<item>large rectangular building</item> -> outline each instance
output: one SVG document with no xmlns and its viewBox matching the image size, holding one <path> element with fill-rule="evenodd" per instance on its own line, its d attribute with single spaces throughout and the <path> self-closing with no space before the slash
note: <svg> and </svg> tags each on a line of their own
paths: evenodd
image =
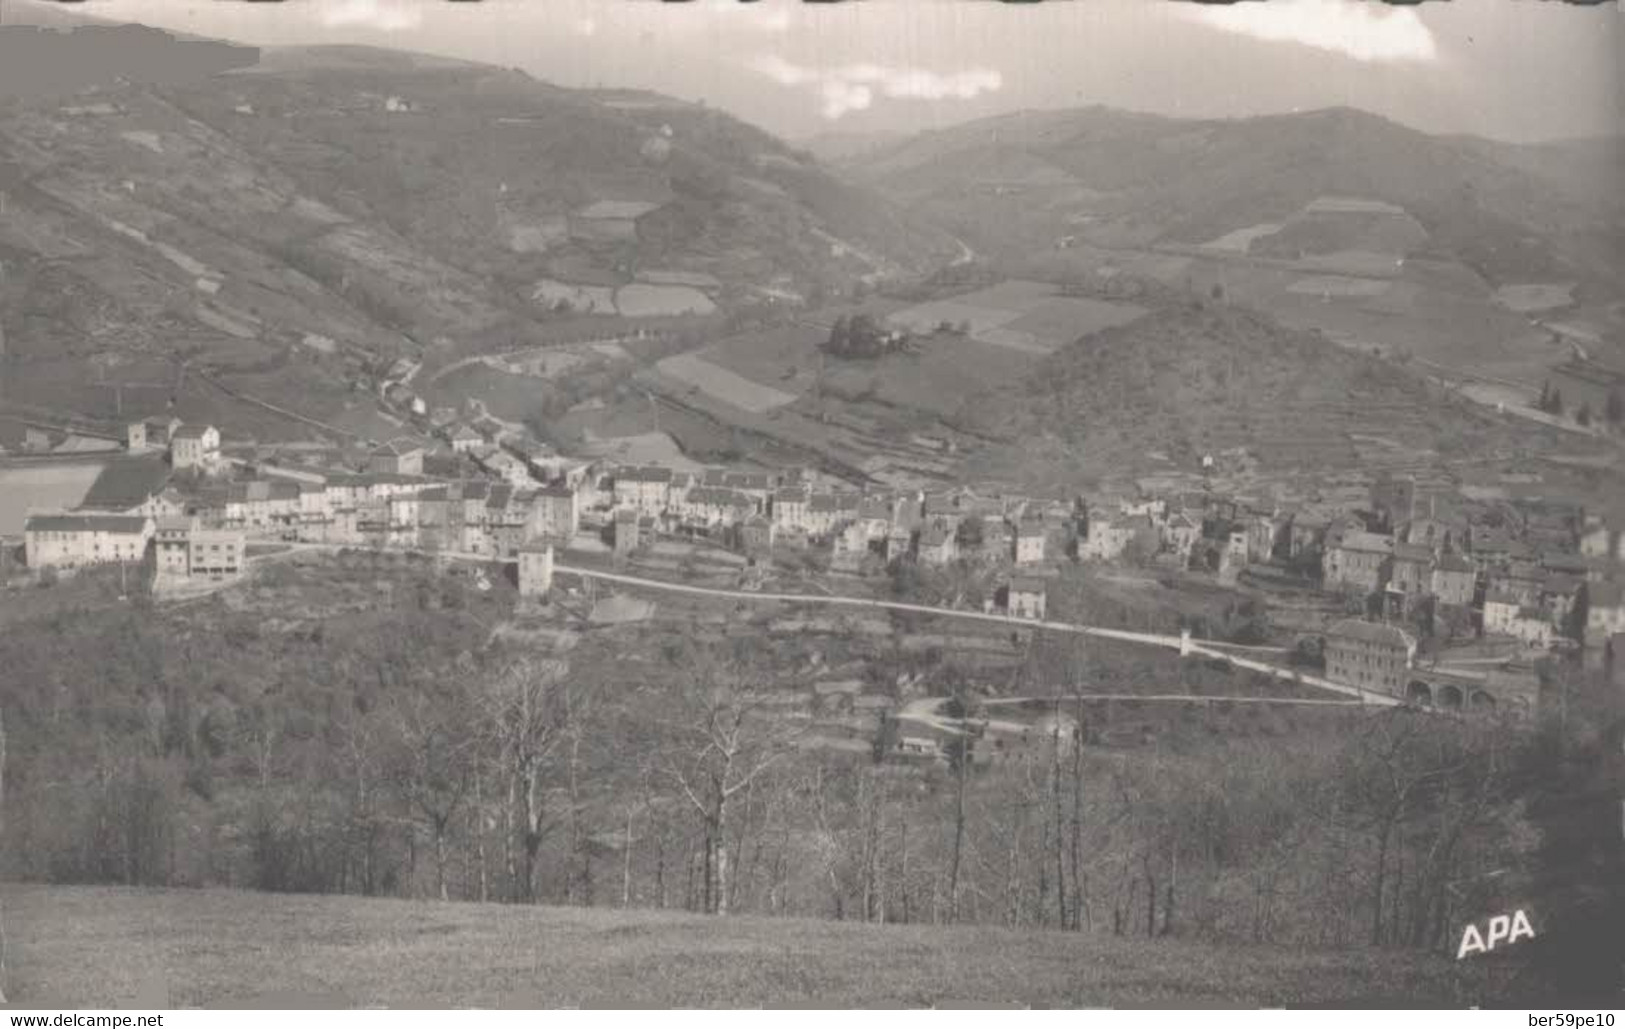
<svg viewBox="0 0 1625 1029">
<path fill-rule="evenodd" d="M 549 539 L 569 540 L 579 528 L 579 510 L 577 490 L 561 482 L 541 487 L 535 494 L 531 513 L 534 535 Z"/>
<path fill-rule="evenodd" d="M 245 556 L 245 537 L 241 531 L 196 529 L 189 535 L 189 575 L 216 578 L 234 577 L 242 573 Z"/>
<path fill-rule="evenodd" d="M 91 514 L 37 514 L 29 517 L 25 524 L 25 559 L 30 568 L 71 569 L 88 566 L 117 563 L 136 563 L 145 559 L 148 546 L 154 535 L 154 521 L 146 516 Z"/>
<path fill-rule="evenodd" d="M 1401 696 L 1407 684 L 1416 644 L 1408 634 L 1394 626 L 1349 619 L 1335 623 L 1326 631 L 1324 649 L 1326 678 L 1334 682 Z"/>
</svg>

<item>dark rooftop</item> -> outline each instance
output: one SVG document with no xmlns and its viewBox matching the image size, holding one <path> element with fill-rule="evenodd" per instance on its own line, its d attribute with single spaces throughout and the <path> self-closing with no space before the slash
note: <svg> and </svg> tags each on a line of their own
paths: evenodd
<svg viewBox="0 0 1625 1029">
<path fill-rule="evenodd" d="M 160 456 L 119 458 L 107 463 L 78 507 L 82 510 L 124 511 L 142 505 L 161 491 L 170 478 L 170 469 Z"/>
<path fill-rule="evenodd" d="M 89 532 L 140 533 L 147 525 L 148 519 L 136 516 L 108 515 L 43 514 L 30 516 L 25 523 L 25 532 L 51 531 L 56 532 Z"/>
</svg>

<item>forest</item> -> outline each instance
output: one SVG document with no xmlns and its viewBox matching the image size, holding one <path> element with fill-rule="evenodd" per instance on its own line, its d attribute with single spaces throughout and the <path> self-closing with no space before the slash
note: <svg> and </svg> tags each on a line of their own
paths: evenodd
<svg viewBox="0 0 1625 1029">
<path fill-rule="evenodd" d="M 1188 709 L 1180 731 L 1131 745 L 1065 713 L 1061 694 L 1036 746 L 992 760 L 971 736 L 945 745 L 947 761 L 881 761 L 896 728 L 877 716 L 874 751 L 840 752 L 806 746 L 804 719 L 775 699 L 809 690 L 807 659 L 789 659 L 744 631 L 706 631 L 680 621 L 586 631 L 569 647 L 544 647 L 492 633 L 491 601 L 421 562 L 371 604 L 346 612 L 274 618 L 217 603 L 166 609 L 147 600 L 53 611 L 9 624 L 0 644 L 0 712 L 5 720 L 3 871 L 12 880 L 395 896 L 450 901 L 651 907 L 910 923 L 990 922 L 1018 928 L 1325 947 L 1409 947 L 1453 952 L 1463 925 L 1513 903 L 1534 904 L 1560 974 L 1599 976 L 1595 921 L 1618 902 L 1617 792 L 1604 753 L 1617 747 L 1618 695 L 1575 667 L 1550 674 L 1562 713 L 1534 727 L 1397 710 L 1329 710 L 1226 735 Z M 1074 643 L 1036 648 L 1014 682 L 990 683 L 951 667 L 936 679 L 973 723 L 989 695 L 1065 678 L 1078 691 L 1124 673 Z"/>
</svg>

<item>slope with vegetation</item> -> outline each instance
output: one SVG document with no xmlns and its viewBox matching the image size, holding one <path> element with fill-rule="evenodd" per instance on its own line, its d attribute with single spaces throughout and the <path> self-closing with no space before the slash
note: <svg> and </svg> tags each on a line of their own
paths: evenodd
<svg viewBox="0 0 1625 1029">
<path fill-rule="evenodd" d="M 1026 218 L 1009 224 L 1001 239 L 990 219 L 973 238 L 990 245 L 1051 244 L 1056 226 L 1072 216 L 1081 237 L 1124 244 L 1201 243 L 1250 225 L 1283 221 L 1320 196 L 1374 198 L 1406 209 L 1426 228 L 1439 251 L 1451 253 L 1496 281 L 1528 281 L 1530 276 L 1582 277 L 1607 286 L 1623 240 L 1616 199 L 1599 209 L 1598 189 L 1562 181 L 1548 170 L 1566 161 L 1477 141 L 1435 137 L 1348 108 L 1225 121 L 1194 121 L 1090 108 L 1053 112 L 1020 112 L 926 133 L 852 161 L 853 170 L 920 208 L 947 216 L 969 194 L 995 204 L 997 186 L 1015 187 Z M 1589 167 L 1619 169 L 1619 150 L 1595 147 Z"/>
<path fill-rule="evenodd" d="M 762 302 L 748 287 L 769 285 L 788 295 L 847 289 L 860 278 L 909 273 L 944 263 L 957 251 L 951 240 L 761 132 L 717 111 L 674 102 L 642 107 L 547 85 L 516 71 L 364 47 L 266 49 L 259 64 L 189 84 L 108 84 L 73 96 L 11 97 L 0 110 L 0 260 L 5 270 L 0 309 L 7 341 L 6 396 L 11 402 L 113 417 L 111 393 L 80 388 L 88 380 L 153 387 L 185 417 L 202 417 L 208 390 L 178 373 L 182 363 L 322 419 L 343 410 L 351 382 L 402 355 L 442 360 L 473 349 L 609 335 L 683 319 L 570 314 L 536 300 L 539 283 L 603 286 L 698 281 L 730 312 Z M 654 205 L 629 239 L 571 219 L 597 200 Z M 706 312 L 710 303 L 685 286 L 687 308 Z"/>
<path fill-rule="evenodd" d="M 1190 990 L 1194 996 L 1359 999 L 1374 989 L 1390 959 L 1366 947 L 1450 951 L 1461 929 L 1523 889 L 1543 906 L 1542 936 L 1560 942 L 1589 930 L 1586 905 L 1558 906 L 1558 893 L 1609 881 L 1605 852 L 1551 880 L 1550 848 L 1595 814 L 1585 801 L 1543 785 L 1553 739 L 1399 711 L 1242 707 L 1215 721 L 1194 708 L 1163 715 L 1129 701 L 1086 706 L 1081 742 L 943 739 L 947 762 L 878 763 L 864 746 L 843 755 L 803 746 L 821 680 L 860 675 L 903 700 L 916 688 L 979 721 L 988 693 L 1054 698 L 1063 713 L 1074 693 L 1135 691 L 1206 674 L 1046 638 L 997 675 L 839 626 L 772 631 L 792 611 L 671 602 L 650 622 L 595 626 L 567 595 L 544 618 L 515 609 L 508 591 L 478 592 L 420 562 L 356 552 L 327 565 L 294 566 L 181 611 L 118 604 L 21 621 L 0 642 L 6 734 L 6 878 L 62 885 L 233 887 L 269 891 L 827 918 L 892 925 L 929 948 L 946 922 L 1071 933 L 1079 956 L 1116 954 L 1137 970 L 1130 981 L 1018 989 L 1016 969 L 1008 998 L 1083 1003 Z M 1289 944 L 1317 968 L 1342 967 L 1353 977 L 1300 988 L 1288 962 L 1272 988 L 1226 994 L 1226 960 L 1276 962 Z M 391 986 L 356 928 L 400 909 L 335 906 L 335 931 L 367 997 Z M 1415 996 L 1461 1002 L 1486 988 L 1478 970 L 1420 960 Z M 884 742 L 897 734 L 878 714 L 833 708 L 817 718 Z M 1533 996 L 1548 971 L 1521 958 L 1492 997 Z M 260 902 L 204 896 L 196 901 L 212 925 Z M 606 925 L 607 913 L 560 914 L 491 923 Z M 832 980 L 831 988 L 894 997 L 894 971 L 875 981 Z M 1569 728 L 1597 689 L 1578 678 L 1568 688 Z M 1563 782 L 1586 781 L 1594 762 L 1575 742 Z M 572 970 L 580 989 L 553 998 L 594 997 L 607 980 Z M 746 952 L 780 936 L 760 921 L 742 930 Z M 1190 979 L 1169 972 L 1177 954 L 1202 955 Z M 62 989 L 74 981 L 48 962 L 33 975 Z M 985 939 L 971 934 L 939 945 L 975 955 Z M 664 914 L 615 923 L 666 925 Z M 298 906 L 270 905 L 293 925 Z"/>
</svg>

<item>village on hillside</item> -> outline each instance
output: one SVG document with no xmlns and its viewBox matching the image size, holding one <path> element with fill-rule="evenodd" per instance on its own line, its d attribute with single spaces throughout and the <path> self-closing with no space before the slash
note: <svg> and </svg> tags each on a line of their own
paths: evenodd
<svg viewBox="0 0 1625 1029">
<path fill-rule="evenodd" d="M 1553 650 L 1578 649 L 1599 660 L 1625 631 L 1625 544 L 1619 526 L 1570 502 L 1473 502 L 1441 482 L 1388 473 L 1373 480 L 1362 503 L 1283 506 L 1205 489 L 1162 490 L 1153 482 L 1121 495 L 1038 497 L 967 488 L 917 489 L 859 487 L 808 469 L 679 468 L 572 457 L 492 419 L 455 420 L 438 427 L 433 452 L 408 437 L 350 450 L 314 445 L 260 449 L 227 447 L 218 428 L 171 419 L 130 422 L 122 448 L 72 510 L 30 511 L 23 530 L 22 565 L 41 583 L 97 565 L 142 566 L 159 597 L 227 585 L 250 571 L 253 552 L 298 547 L 411 551 L 503 564 L 523 596 L 545 596 L 553 587 L 555 552 L 662 577 L 695 578 L 694 567 L 652 557 L 669 540 L 729 555 L 723 586 L 757 591 L 776 565 L 792 565 L 816 590 L 864 595 L 908 568 L 961 576 L 955 607 L 972 594 L 977 609 L 1040 622 L 1059 617 L 1049 595 L 1065 575 L 1111 572 L 1237 590 L 1261 599 L 1269 613 L 1267 636 L 1332 681 L 1427 707 L 1529 709 L 1538 690 L 1534 661 Z"/>
</svg>

